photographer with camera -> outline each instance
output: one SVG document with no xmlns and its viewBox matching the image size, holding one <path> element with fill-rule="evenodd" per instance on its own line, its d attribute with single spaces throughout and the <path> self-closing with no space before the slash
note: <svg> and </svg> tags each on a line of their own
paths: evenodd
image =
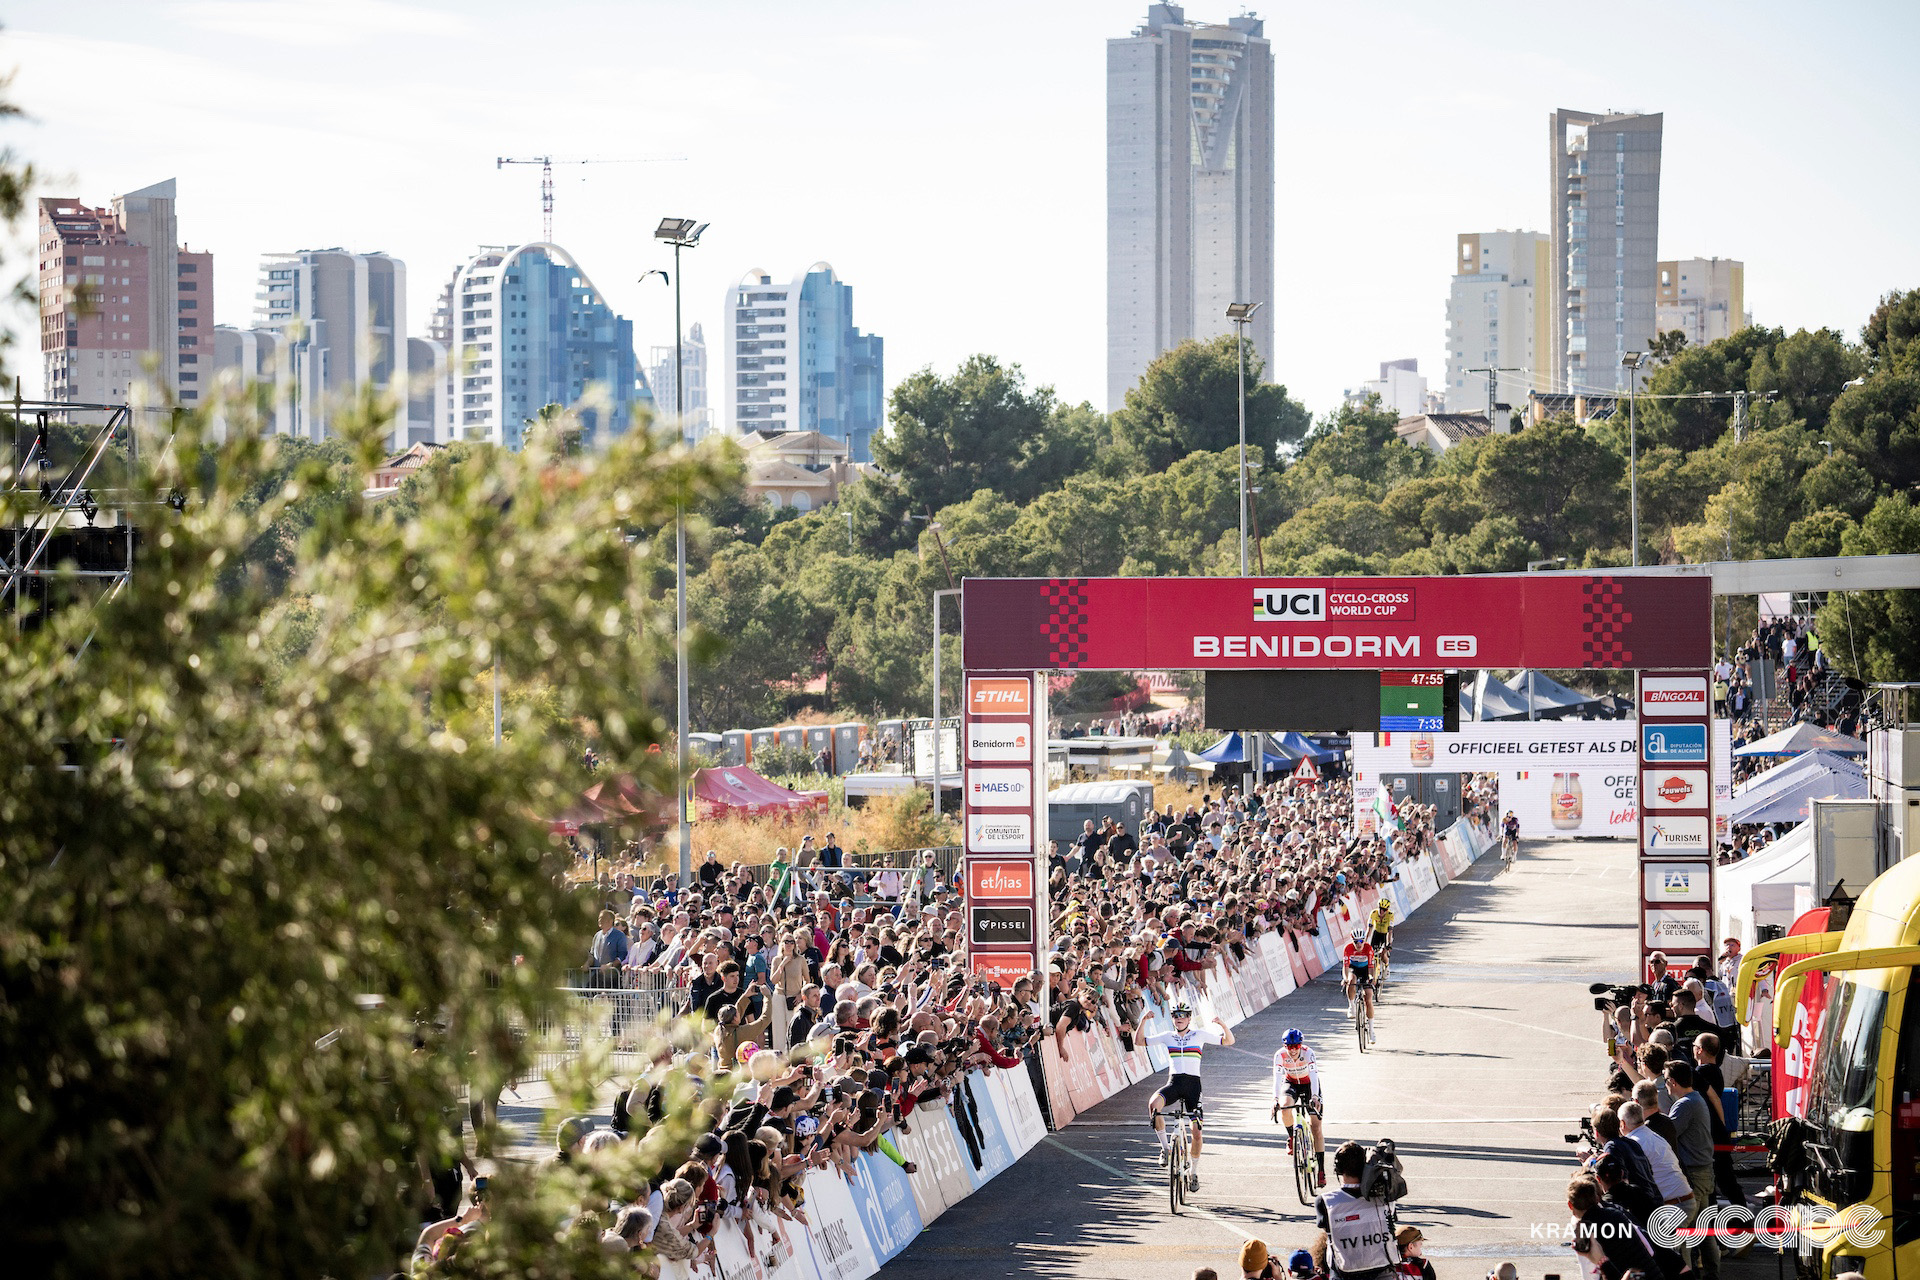
<svg viewBox="0 0 1920 1280">
<path fill-rule="evenodd" d="M 1390 1140 L 1382 1140 L 1370 1158 L 1356 1141 L 1347 1141 L 1336 1150 L 1332 1164 L 1340 1187 L 1316 1196 L 1314 1211 L 1318 1232 L 1312 1252 L 1317 1266 L 1331 1280 L 1370 1280 L 1393 1275 L 1401 1259 L 1390 1202 L 1405 1195 L 1406 1185 Z"/>
</svg>

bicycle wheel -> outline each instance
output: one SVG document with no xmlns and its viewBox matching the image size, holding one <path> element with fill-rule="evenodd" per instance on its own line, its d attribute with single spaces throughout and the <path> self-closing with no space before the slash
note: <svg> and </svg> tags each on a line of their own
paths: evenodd
<svg viewBox="0 0 1920 1280">
<path fill-rule="evenodd" d="M 1297 1122 L 1292 1130 L 1297 1193 L 1303 1206 L 1310 1206 L 1316 1197 L 1313 1182 L 1311 1156 L 1307 1148 L 1308 1138 L 1306 1127 Z"/>
<path fill-rule="evenodd" d="M 1365 1014 L 1365 1002 L 1363 996 L 1357 989 L 1353 1006 L 1353 1019 L 1360 1052 L 1364 1054 L 1369 1050 Z"/>
<path fill-rule="evenodd" d="M 1169 1179 L 1170 1211 L 1177 1215 L 1179 1211 L 1184 1189 L 1184 1163 L 1187 1153 L 1182 1126 L 1170 1126 L 1169 1136 L 1171 1144 L 1168 1161 Z"/>
</svg>

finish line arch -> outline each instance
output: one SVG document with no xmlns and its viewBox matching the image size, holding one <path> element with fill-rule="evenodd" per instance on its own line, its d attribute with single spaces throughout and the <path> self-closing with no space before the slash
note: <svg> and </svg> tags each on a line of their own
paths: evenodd
<svg viewBox="0 0 1920 1280">
<path fill-rule="evenodd" d="M 1642 956 L 1659 949 L 1678 959 L 1712 954 L 1714 840 L 1710 674 L 1714 628 L 1712 579 L 1558 572 L 1464 577 L 974 578 L 963 581 L 963 710 L 960 736 L 970 965 L 975 974 L 1004 981 L 1041 969 L 1049 950 L 1044 859 L 1047 837 L 1047 672 L 1087 670 L 1446 670 L 1464 668 L 1635 669 L 1640 747 L 1637 794 Z M 1699 848 L 1648 850 L 1649 813 L 1671 830 L 1699 831 Z"/>
</svg>

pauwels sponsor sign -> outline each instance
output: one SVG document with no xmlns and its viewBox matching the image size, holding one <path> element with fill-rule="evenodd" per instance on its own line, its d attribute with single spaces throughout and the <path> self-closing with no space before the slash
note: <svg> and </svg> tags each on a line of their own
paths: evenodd
<svg viewBox="0 0 1920 1280">
<path fill-rule="evenodd" d="M 1641 938 L 1643 958 L 1658 950 L 1683 967 L 1692 956 L 1709 955 L 1714 951 L 1714 733 L 1711 718 L 1710 677 L 1707 671 L 1639 671 L 1636 682 L 1639 723 L 1638 777 L 1640 794 Z"/>
<path fill-rule="evenodd" d="M 1047 826 L 1045 688 L 1031 671 L 968 671 L 964 677 L 963 754 L 965 765 L 963 796 L 964 884 L 970 924 L 967 954 L 970 973 L 1006 984 L 1035 970 L 1045 941 L 1044 864 Z"/>
</svg>

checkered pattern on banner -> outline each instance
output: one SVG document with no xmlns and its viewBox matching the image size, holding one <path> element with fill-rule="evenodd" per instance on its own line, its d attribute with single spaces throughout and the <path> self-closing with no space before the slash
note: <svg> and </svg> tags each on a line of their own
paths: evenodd
<svg viewBox="0 0 1920 1280">
<path fill-rule="evenodd" d="M 1601 577 L 1582 584 L 1583 604 L 1582 628 L 1585 665 L 1592 668 L 1619 668 L 1631 665 L 1634 653 L 1625 646 L 1624 631 L 1632 621 L 1632 614 L 1625 608 L 1623 583 L 1613 577 Z"/>
<path fill-rule="evenodd" d="M 1089 628 L 1087 579 L 1082 578 L 1048 579 L 1047 600 L 1050 611 L 1043 628 L 1054 667 L 1071 668 L 1084 666 L 1088 658 L 1087 645 Z"/>
</svg>

